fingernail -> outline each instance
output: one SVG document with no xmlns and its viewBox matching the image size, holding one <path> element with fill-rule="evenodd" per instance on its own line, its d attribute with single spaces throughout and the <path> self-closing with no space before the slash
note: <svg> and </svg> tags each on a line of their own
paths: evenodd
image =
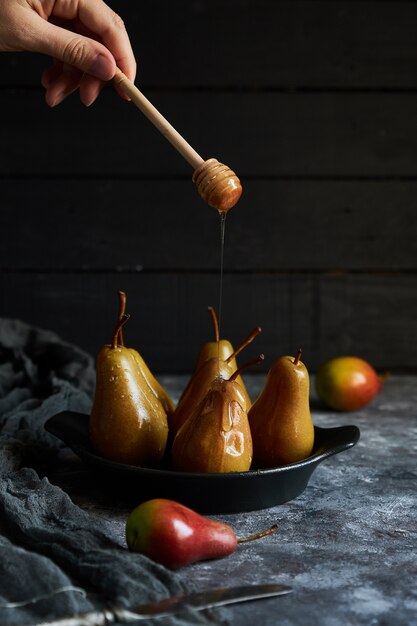
<svg viewBox="0 0 417 626">
<path fill-rule="evenodd" d="M 47 103 L 49 107 L 53 108 L 60 104 L 65 98 L 67 96 L 61 95 L 58 96 L 51 100 L 51 99 L 46 98 Z"/>
<path fill-rule="evenodd" d="M 114 70 L 111 63 L 108 58 L 103 55 L 99 54 L 95 59 L 90 67 L 89 73 L 101 80 L 106 81 L 110 80 L 113 76 Z"/>
<path fill-rule="evenodd" d="M 82 103 L 87 107 L 89 107 L 96 101 L 96 97 L 93 97 L 87 100 L 84 98 L 81 99 Z"/>
</svg>

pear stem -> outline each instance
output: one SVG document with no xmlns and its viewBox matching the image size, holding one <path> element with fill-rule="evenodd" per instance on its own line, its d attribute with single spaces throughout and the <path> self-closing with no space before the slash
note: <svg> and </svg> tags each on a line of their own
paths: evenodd
<svg viewBox="0 0 417 626">
<path fill-rule="evenodd" d="M 246 339 L 230 356 L 225 359 L 225 362 L 228 363 L 240 353 L 246 346 L 250 344 L 253 340 L 262 330 L 259 326 L 256 326 L 251 332 Z"/>
<path fill-rule="evenodd" d="M 241 538 L 237 538 L 237 542 L 238 544 L 248 542 L 262 538 L 269 535 L 273 533 L 278 529 L 278 525 L 274 523 L 270 528 L 255 534 L 250 535 L 246 537 Z"/>
<path fill-rule="evenodd" d="M 126 296 L 125 292 L 121 291 L 118 292 L 119 300 L 119 319 L 120 321 L 125 313 L 126 305 Z M 123 348 L 124 344 L 123 333 L 122 328 L 120 328 L 118 338 L 118 342 Z"/>
<path fill-rule="evenodd" d="M 122 318 L 118 320 L 118 321 L 113 337 L 112 341 L 111 346 L 112 349 L 116 349 L 118 345 L 118 339 L 119 333 L 124 324 L 127 322 L 131 315 L 127 314 L 123 314 Z"/>
<path fill-rule="evenodd" d="M 301 347 L 297 353 L 294 359 L 293 363 L 294 365 L 298 365 L 300 361 L 302 353 Z"/>
<path fill-rule="evenodd" d="M 247 362 L 241 366 L 232 374 L 228 380 L 229 382 L 233 381 L 240 375 L 242 371 L 251 366 L 259 363 L 263 361 L 264 360 L 264 356 L 265 355 L 261 354 L 257 357 Z"/>
<path fill-rule="evenodd" d="M 209 305 L 208 309 L 211 315 L 213 322 L 214 329 L 215 335 L 215 340 L 218 344 L 220 340 L 219 331 L 218 321 L 216 313 L 213 307 Z"/>
</svg>

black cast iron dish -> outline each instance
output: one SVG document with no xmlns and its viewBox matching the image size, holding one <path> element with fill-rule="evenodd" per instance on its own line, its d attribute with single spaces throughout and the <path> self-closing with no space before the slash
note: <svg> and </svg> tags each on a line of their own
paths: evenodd
<svg viewBox="0 0 417 626">
<path fill-rule="evenodd" d="M 292 500 L 304 491 L 313 472 L 320 463 L 331 456 L 353 447 L 359 439 L 360 433 L 358 428 L 352 425 L 330 428 L 315 427 L 315 445 L 312 455 L 300 462 L 275 468 L 232 473 L 194 473 L 178 472 L 167 469 L 154 469 L 121 464 L 104 459 L 93 452 L 90 444 L 88 430 L 88 415 L 66 411 L 56 415 L 48 420 L 45 426 L 46 430 L 60 439 L 96 473 L 97 477 L 104 480 L 107 487 L 114 487 L 119 495 L 124 495 L 136 503 L 153 498 L 166 498 L 176 500 L 204 514 L 234 513 L 268 508 Z"/>
</svg>

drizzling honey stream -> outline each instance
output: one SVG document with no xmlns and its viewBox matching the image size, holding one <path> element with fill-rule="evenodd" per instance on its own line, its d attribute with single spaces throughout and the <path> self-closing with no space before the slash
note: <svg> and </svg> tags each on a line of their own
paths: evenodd
<svg viewBox="0 0 417 626">
<path fill-rule="evenodd" d="M 220 276 L 218 318 L 220 328 L 222 315 L 223 276 L 225 225 L 227 212 L 239 201 L 242 193 L 242 187 L 238 176 L 226 165 L 213 158 L 204 160 L 132 82 L 117 67 L 113 80 L 117 87 L 123 91 L 149 120 L 191 165 L 195 169 L 191 179 L 195 184 L 200 197 L 210 206 L 216 209 L 220 216 L 221 249 L 220 256 Z"/>
<path fill-rule="evenodd" d="M 223 294 L 223 284 L 224 262 L 224 255 L 225 233 L 227 211 L 218 211 L 220 218 L 220 268 L 219 291 L 218 314 L 219 337 L 221 334 L 222 310 Z M 218 348 L 218 357 L 220 363 L 220 342 Z M 219 366 L 219 377 L 220 375 L 220 364 Z"/>
</svg>

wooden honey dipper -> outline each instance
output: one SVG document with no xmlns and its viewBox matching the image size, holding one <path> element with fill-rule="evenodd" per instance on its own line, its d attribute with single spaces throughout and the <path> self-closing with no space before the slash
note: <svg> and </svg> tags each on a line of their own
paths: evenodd
<svg viewBox="0 0 417 626">
<path fill-rule="evenodd" d="M 219 211 L 223 212 L 227 211 L 237 203 L 242 193 L 242 188 L 239 178 L 229 167 L 221 163 L 216 158 L 211 158 L 205 161 L 172 126 L 130 80 L 124 74 L 121 70 L 117 69 L 113 80 L 141 111 L 190 164 L 194 169 L 192 180 L 196 185 L 199 194 L 205 202 Z"/>
</svg>

